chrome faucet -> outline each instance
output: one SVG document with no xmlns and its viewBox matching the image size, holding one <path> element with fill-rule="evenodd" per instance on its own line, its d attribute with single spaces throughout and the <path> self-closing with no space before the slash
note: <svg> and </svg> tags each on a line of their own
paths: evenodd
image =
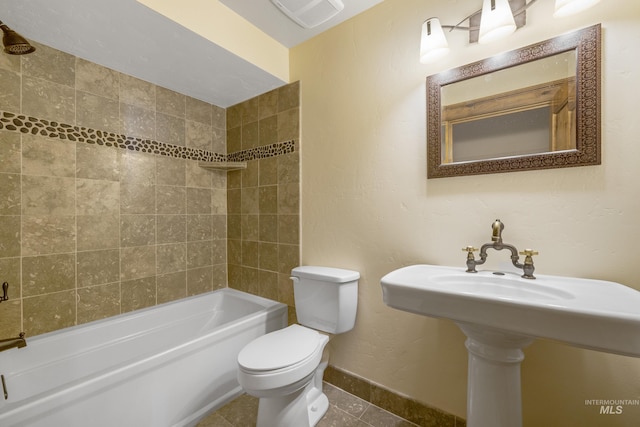
<svg viewBox="0 0 640 427">
<path fill-rule="evenodd" d="M 27 344 L 25 337 L 25 333 L 21 332 L 17 338 L 13 338 L 5 339 L 0 340 L 0 352 L 13 348 L 24 348 Z"/>
<path fill-rule="evenodd" d="M 471 273 L 477 273 L 475 266 L 485 264 L 487 257 L 487 249 L 491 248 L 498 250 L 508 249 L 511 253 L 511 260 L 513 265 L 517 268 L 522 269 L 524 273 L 521 277 L 529 279 L 535 279 L 533 273 L 535 269 L 532 256 L 539 254 L 536 251 L 529 249 L 519 252 L 513 245 L 504 243 L 502 239 L 502 231 L 505 225 L 497 218 L 492 225 L 492 232 L 491 243 L 483 244 L 480 249 L 480 259 L 476 260 L 472 252 L 479 250 L 471 245 L 461 249 L 467 252 L 467 258 L 466 262 L 467 268 L 466 272 Z M 525 256 L 525 260 L 523 264 L 519 262 L 519 254 Z"/>
</svg>

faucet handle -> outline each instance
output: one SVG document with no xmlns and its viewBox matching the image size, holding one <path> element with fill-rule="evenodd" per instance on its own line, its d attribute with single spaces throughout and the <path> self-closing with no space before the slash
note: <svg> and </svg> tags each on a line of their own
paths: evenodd
<svg viewBox="0 0 640 427">
<path fill-rule="evenodd" d="M 539 255 L 539 252 L 531 249 L 525 249 L 522 251 L 518 253 L 521 255 L 525 255 L 523 256 L 529 257 L 537 255 Z"/>
<path fill-rule="evenodd" d="M 462 248 L 462 252 L 463 251 L 470 253 L 478 251 L 479 249 L 472 246 L 467 246 L 464 248 Z"/>
</svg>

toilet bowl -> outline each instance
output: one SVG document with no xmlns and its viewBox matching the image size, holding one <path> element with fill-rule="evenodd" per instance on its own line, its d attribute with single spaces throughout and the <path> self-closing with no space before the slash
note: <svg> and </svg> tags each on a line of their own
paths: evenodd
<svg viewBox="0 0 640 427">
<path fill-rule="evenodd" d="M 330 337 L 312 328 L 331 333 L 341 333 L 353 329 L 357 304 L 357 282 L 360 274 L 353 271 L 324 267 L 302 266 L 292 270 L 297 317 L 305 326 L 297 324 L 259 337 L 245 346 L 238 355 L 238 380 L 245 392 L 259 398 L 257 427 L 314 427 L 328 409 L 328 399 L 322 391 L 322 378 L 329 359 L 322 356 Z"/>
</svg>

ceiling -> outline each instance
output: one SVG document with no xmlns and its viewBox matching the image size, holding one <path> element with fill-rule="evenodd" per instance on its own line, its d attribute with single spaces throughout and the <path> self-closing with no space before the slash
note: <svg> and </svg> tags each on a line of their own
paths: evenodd
<svg viewBox="0 0 640 427">
<path fill-rule="evenodd" d="M 108 0 L 104 1 L 76 0 L 0 0 L 0 20 L 26 38 L 167 88 L 225 108 L 266 92 L 287 83 L 236 55 L 134 0 Z M 356 15 L 383 0 L 344 0 L 345 7 L 337 16 L 313 29 L 304 29 L 284 15 L 268 0 L 219 0 L 225 5 L 286 47 L 292 47 Z"/>
</svg>

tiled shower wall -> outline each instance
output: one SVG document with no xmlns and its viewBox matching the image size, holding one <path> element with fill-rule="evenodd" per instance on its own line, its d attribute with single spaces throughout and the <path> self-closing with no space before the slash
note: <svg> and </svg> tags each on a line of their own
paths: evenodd
<svg viewBox="0 0 640 427">
<path fill-rule="evenodd" d="M 12 336 L 23 330 L 30 336 L 227 286 L 226 245 L 227 172 L 202 170 L 196 160 L 224 160 L 226 151 L 226 110 L 120 73 L 36 43 L 37 52 L 21 57 L 0 54 L 0 112 L 3 124 L 0 131 L 0 282 L 9 282 L 9 300 L 0 304 L 0 338 Z"/>
<path fill-rule="evenodd" d="M 229 286 L 279 301 L 294 307 L 292 282 L 289 278 L 291 269 L 299 264 L 299 126 L 300 120 L 299 97 L 299 83 L 292 83 L 241 103 L 227 109 L 227 147 L 230 159 L 247 160 L 247 170 L 229 172 L 227 185 L 228 215 L 228 260 Z M 269 154 L 274 146 L 280 147 L 280 152 L 275 156 Z"/>
</svg>

